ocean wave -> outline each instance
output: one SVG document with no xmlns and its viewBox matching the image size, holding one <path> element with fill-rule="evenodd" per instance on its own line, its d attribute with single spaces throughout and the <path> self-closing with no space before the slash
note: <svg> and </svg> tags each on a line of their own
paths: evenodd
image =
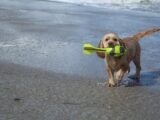
<svg viewBox="0 0 160 120">
<path fill-rule="evenodd" d="M 75 4 L 89 6 L 101 7 L 106 8 L 106 7 L 109 8 L 117 8 L 121 7 L 129 9 L 140 10 L 155 12 L 160 12 L 160 0 L 50 0 L 48 1 L 59 2 L 70 3 Z"/>
</svg>

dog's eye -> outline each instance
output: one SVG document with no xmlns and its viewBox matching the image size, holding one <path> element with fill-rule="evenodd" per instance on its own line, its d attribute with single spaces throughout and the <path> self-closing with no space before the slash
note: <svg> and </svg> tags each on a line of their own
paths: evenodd
<svg viewBox="0 0 160 120">
<path fill-rule="evenodd" d="M 105 41 L 108 41 L 109 39 L 110 38 L 106 38 Z"/>
<path fill-rule="evenodd" d="M 117 41 L 117 39 L 115 38 L 112 39 L 115 41 Z"/>
</svg>

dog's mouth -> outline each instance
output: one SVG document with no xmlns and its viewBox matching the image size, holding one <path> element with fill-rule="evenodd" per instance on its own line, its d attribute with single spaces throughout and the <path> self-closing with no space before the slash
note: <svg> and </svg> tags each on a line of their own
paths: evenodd
<svg viewBox="0 0 160 120">
<path fill-rule="evenodd" d="M 113 44 L 109 45 L 107 46 L 113 48 L 114 48 L 115 45 Z"/>
<path fill-rule="evenodd" d="M 117 45 L 118 45 L 120 44 L 113 43 L 112 44 L 108 44 L 108 47 L 113 48 Z"/>
</svg>

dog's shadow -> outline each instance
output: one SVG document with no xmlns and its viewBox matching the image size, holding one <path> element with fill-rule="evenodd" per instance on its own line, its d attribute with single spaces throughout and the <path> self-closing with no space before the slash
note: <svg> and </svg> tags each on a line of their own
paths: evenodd
<svg viewBox="0 0 160 120">
<path fill-rule="evenodd" d="M 158 85 L 159 84 L 160 86 L 160 70 L 155 71 L 143 72 L 141 74 L 141 78 L 139 83 L 138 83 L 133 80 L 129 78 L 123 82 L 126 87 L 141 86 L 151 86 Z"/>
</svg>

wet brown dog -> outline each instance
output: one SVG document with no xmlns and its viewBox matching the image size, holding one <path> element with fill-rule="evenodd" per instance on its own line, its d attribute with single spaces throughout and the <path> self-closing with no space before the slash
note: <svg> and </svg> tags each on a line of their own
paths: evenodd
<svg viewBox="0 0 160 120">
<path fill-rule="evenodd" d="M 99 57 L 104 59 L 106 63 L 106 69 L 108 76 L 108 86 L 111 87 L 118 86 L 121 81 L 126 73 L 130 71 L 130 69 L 129 65 L 132 60 L 136 67 L 136 71 L 135 75 L 134 75 L 130 77 L 138 82 L 139 82 L 140 78 L 141 65 L 140 64 L 140 58 L 141 50 L 140 45 L 138 41 L 145 36 L 152 34 L 152 33 L 160 31 L 160 28 L 151 28 L 153 29 L 148 29 L 142 32 L 138 32 L 138 33 L 130 37 L 122 38 L 124 39 L 119 38 L 117 34 L 115 33 L 109 33 L 104 36 L 100 42 L 98 46 L 100 48 L 104 48 L 109 46 L 111 47 L 117 44 L 121 45 L 122 46 L 126 47 L 127 51 L 126 54 L 120 57 L 114 57 L 103 53 L 97 52 L 97 54 Z"/>
</svg>

